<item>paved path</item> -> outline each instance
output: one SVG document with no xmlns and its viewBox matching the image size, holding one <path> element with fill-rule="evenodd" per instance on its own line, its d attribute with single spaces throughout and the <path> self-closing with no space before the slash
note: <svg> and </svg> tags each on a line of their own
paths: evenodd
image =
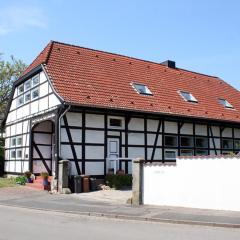
<svg viewBox="0 0 240 240">
<path fill-rule="evenodd" d="M 0 205 L 7 205 L 28 208 L 41 209 L 51 211 L 67 212 L 75 214 L 98 216 L 103 216 L 113 218 L 117 218 L 133 220 L 150 221 L 161 222 L 182 223 L 231 227 L 236 227 L 240 228 L 240 212 L 194 209 L 171 207 L 163 207 L 143 206 L 135 207 L 125 203 L 130 194 L 129 192 L 103 191 L 86 194 L 73 194 L 69 195 L 51 194 L 43 191 L 39 191 L 23 187 L 19 187 L 15 188 L 6 188 L 0 189 Z M 114 200 L 110 200 L 111 194 Z"/>
<path fill-rule="evenodd" d="M 127 221 L 104 218 L 89 217 L 72 214 L 49 212 L 39 210 L 23 209 L 16 207 L 12 207 L 0 206 L 0 215 L 5 216 L 0 218 L 0 240 L 37 240 L 41 239 L 48 240 L 55 240 L 53 239 L 64 240 L 66 239 L 71 240 L 81 239 L 94 240 L 106 240 L 110 239 L 119 240 L 125 239 L 138 240 L 157 240 L 161 239 L 168 240 L 217 240 L 240 240 L 240 229 L 220 228 L 215 228 L 203 226 L 194 226 L 174 224 L 156 223 L 133 221 Z"/>
</svg>

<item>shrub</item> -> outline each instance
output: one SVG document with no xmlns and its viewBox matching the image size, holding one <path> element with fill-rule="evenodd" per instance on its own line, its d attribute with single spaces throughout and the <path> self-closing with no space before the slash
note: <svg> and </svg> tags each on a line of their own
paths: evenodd
<svg viewBox="0 0 240 240">
<path fill-rule="evenodd" d="M 16 177 L 16 178 L 15 182 L 16 180 L 16 184 L 23 185 L 25 185 L 27 180 L 26 177 L 27 176 L 20 176 Z"/>
<path fill-rule="evenodd" d="M 124 174 L 126 175 L 118 175 L 112 174 L 114 175 L 107 175 L 105 178 L 107 185 L 116 189 L 120 189 L 124 187 L 131 187 L 132 185 L 132 176 L 130 175 Z"/>
</svg>

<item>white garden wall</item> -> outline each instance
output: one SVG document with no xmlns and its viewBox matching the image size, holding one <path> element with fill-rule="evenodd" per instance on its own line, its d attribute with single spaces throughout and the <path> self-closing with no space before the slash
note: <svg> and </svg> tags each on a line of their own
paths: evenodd
<svg viewBox="0 0 240 240">
<path fill-rule="evenodd" d="M 143 167 L 143 204 L 175 206 L 211 209 L 215 209 L 240 211 L 240 157 L 225 157 L 203 157 L 199 158 L 195 157 L 191 158 L 181 158 L 177 159 L 176 165 L 145 164 Z"/>
</svg>

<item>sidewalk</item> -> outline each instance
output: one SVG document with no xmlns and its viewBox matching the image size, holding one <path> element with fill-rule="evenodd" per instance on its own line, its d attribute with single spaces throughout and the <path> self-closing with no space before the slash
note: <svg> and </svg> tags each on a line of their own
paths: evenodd
<svg viewBox="0 0 240 240">
<path fill-rule="evenodd" d="M 170 207 L 162 206 L 164 207 L 144 206 L 131 206 L 130 204 L 126 204 L 125 201 L 132 193 L 128 191 L 102 191 L 90 193 L 63 195 L 58 194 L 52 195 L 43 191 L 38 191 L 24 187 L 13 187 L 11 188 L 4 188 L 0 189 L 0 205 L 4 205 L 13 206 L 36 209 L 51 211 L 57 211 L 76 214 L 94 216 L 100 216 L 114 218 L 145 221 L 164 222 L 172 223 L 200 225 L 224 227 L 240 228 L 240 212 L 194 209 L 175 207 Z"/>
</svg>

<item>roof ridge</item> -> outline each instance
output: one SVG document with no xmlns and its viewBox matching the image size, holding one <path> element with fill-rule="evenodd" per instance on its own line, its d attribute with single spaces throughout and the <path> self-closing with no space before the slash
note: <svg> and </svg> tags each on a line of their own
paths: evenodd
<svg viewBox="0 0 240 240">
<path fill-rule="evenodd" d="M 132 59 L 149 63 L 160 65 L 164 67 L 168 67 L 161 63 L 156 62 L 149 60 L 147 60 L 135 57 L 129 56 L 122 54 L 110 52 L 102 50 L 95 49 L 93 48 L 85 47 L 73 44 L 66 43 L 58 41 L 52 40 L 53 43 L 60 44 L 62 45 L 75 47 L 83 49 L 95 51 L 99 52 L 113 55 L 127 58 Z M 199 74 L 205 76 L 216 78 L 220 78 L 219 77 L 212 75 L 202 73 L 185 69 L 176 67 L 175 69 L 173 68 L 168 68 L 172 70 L 180 70 L 188 72 L 193 72 L 191 73 Z"/>
</svg>

